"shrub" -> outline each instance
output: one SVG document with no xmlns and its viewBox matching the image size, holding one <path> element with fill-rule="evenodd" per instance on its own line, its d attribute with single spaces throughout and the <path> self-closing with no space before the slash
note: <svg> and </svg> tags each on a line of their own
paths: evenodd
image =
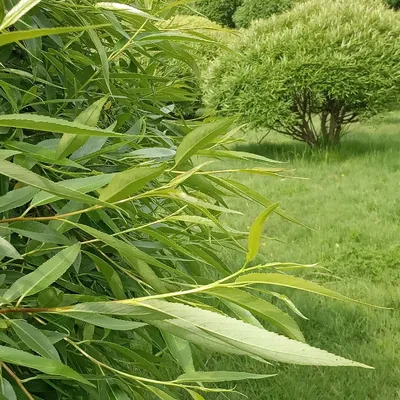
<svg viewBox="0 0 400 400">
<path fill-rule="evenodd" d="M 392 8 L 396 10 L 400 9 L 400 0 L 387 0 L 388 5 Z"/>
<path fill-rule="evenodd" d="M 202 398 L 199 392 L 217 391 L 215 384 L 229 380 L 265 378 L 269 376 L 235 371 L 198 371 L 199 365 L 207 364 L 192 354 L 193 346 L 209 355 L 210 351 L 300 364 L 365 366 L 306 345 L 295 319 L 270 302 L 273 298 L 294 308 L 287 299 L 273 291 L 263 299 L 256 293 L 260 286 L 282 285 L 344 299 L 338 294 L 285 273 L 294 265 L 275 264 L 250 266 L 257 255 L 263 222 L 272 212 L 283 214 L 264 197 L 239 182 L 224 177 L 229 171 L 213 171 L 193 164 L 192 156 L 249 159 L 250 155 L 220 148 L 231 135 L 231 119 L 213 120 L 195 125 L 168 119 L 170 100 L 185 95 L 168 76 L 156 76 L 153 71 L 167 56 L 176 57 L 177 42 L 190 40 L 179 32 L 162 33 L 139 10 L 101 2 L 94 7 L 88 2 L 69 0 L 41 3 L 23 0 L 15 9 L 11 7 L 0 24 L 0 40 L 2 63 L 0 128 L 2 135 L 0 151 L 0 248 L 1 274 L 0 335 L 1 397 L 9 399 L 94 400 L 101 398 Z M 248 234 L 234 231 L 220 222 L 219 215 L 239 212 L 226 207 L 224 194 L 242 197 L 265 207 Z M 242 268 L 236 270 L 221 259 L 221 252 L 235 251 Z M 279 170 L 268 168 L 247 169 L 243 171 L 276 175 Z M 284 335 L 279 335 L 264 328 L 261 321 Z M 247 249 L 238 243 L 248 238 Z"/>
<path fill-rule="evenodd" d="M 293 4 L 293 0 L 267 0 L 263 1 L 255 0 L 244 0 L 241 6 L 237 8 L 235 13 L 232 17 L 236 27 L 241 28 L 247 28 L 253 20 L 266 19 L 270 17 L 271 15 L 280 13 L 290 8 Z"/>
<path fill-rule="evenodd" d="M 161 68 L 162 73 L 176 78 L 176 83 L 180 84 L 190 92 L 193 97 L 189 101 L 175 102 L 176 109 L 175 112 L 176 115 L 182 114 L 185 118 L 194 118 L 198 113 L 199 109 L 201 109 L 203 93 L 201 87 L 202 76 L 206 73 L 212 60 L 213 60 L 222 52 L 227 50 L 220 45 L 231 46 L 238 36 L 236 32 L 223 28 L 216 23 L 204 17 L 184 15 L 177 15 L 167 21 L 162 23 L 161 27 L 166 30 L 172 29 L 173 30 L 178 29 L 186 34 L 195 35 L 201 35 L 206 41 L 187 44 L 182 50 L 193 53 L 197 66 L 195 69 L 188 63 L 186 59 L 175 59 L 168 56 Z M 211 43 L 207 40 L 214 41 L 218 43 Z"/>
<path fill-rule="evenodd" d="M 232 18 L 236 10 L 241 4 L 243 0 L 198 0 L 194 5 L 194 9 L 208 18 L 213 21 L 223 26 L 226 26 L 232 28 L 235 26 Z"/>
<path fill-rule="evenodd" d="M 237 46 L 237 55 L 224 55 L 215 62 L 207 82 L 207 102 L 222 113 L 238 114 L 253 127 L 272 129 L 307 143 L 311 146 L 320 146 L 337 144 L 344 133 L 346 125 L 379 112 L 388 110 L 398 105 L 400 93 L 400 71 L 398 67 L 400 52 L 400 26 L 398 14 L 388 9 L 379 1 L 359 1 L 337 0 L 329 1 L 315 0 L 297 6 L 289 12 L 272 17 L 267 21 L 255 22 Z"/>
</svg>

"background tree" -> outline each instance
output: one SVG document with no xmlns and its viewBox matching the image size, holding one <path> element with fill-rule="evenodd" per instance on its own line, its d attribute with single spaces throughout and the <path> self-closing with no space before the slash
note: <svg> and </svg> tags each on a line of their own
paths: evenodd
<svg viewBox="0 0 400 400">
<path fill-rule="evenodd" d="M 236 26 L 235 25 L 233 20 L 233 16 L 236 10 L 241 4 L 243 0 L 197 0 L 193 5 L 193 9 L 205 16 L 211 20 L 223 26 L 232 28 Z"/>
<path fill-rule="evenodd" d="M 267 21 L 260 21 L 252 25 L 235 48 L 236 55 L 223 55 L 215 62 L 207 81 L 207 103 L 224 114 L 237 114 L 254 128 L 272 129 L 307 143 L 312 147 L 336 145 L 344 133 L 346 125 L 382 111 L 387 111 L 398 106 L 400 95 L 400 73 L 398 61 L 400 54 L 400 26 L 398 13 L 388 9 L 380 1 L 338 0 L 327 1 L 315 0 L 297 6 L 289 12 L 272 17 Z"/>
<path fill-rule="evenodd" d="M 255 0 L 243 0 L 243 2 L 236 10 L 233 16 L 233 20 L 235 27 L 240 28 L 247 28 L 253 20 L 264 19 L 268 19 L 272 14 L 277 14 L 289 9 L 293 4 L 295 0 L 267 0 L 263 1 Z"/>
<path fill-rule="evenodd" d="M 396 10 L 398 10 L 400 7 L 400 1 L 398 0 L 387 0 L 387 2 L 389 5 L 391 7 Z"/>
</svg>

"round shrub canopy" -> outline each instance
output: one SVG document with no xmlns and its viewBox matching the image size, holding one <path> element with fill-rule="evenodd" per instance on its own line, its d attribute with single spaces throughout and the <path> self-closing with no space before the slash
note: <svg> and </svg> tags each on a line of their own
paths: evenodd
<svg viewBox="0 0 400 400">
<path fill-rule="evenodd" d="M 357 120 L 398 106 L 400 97 L 400 14 L 389 9 L 378 0 L 313 0 L 298 5 L 289 12 L 273 16 L 268 20 L 255 22 L 237 44 L 235 54 L 223 55 L 213 64 L 206 85 L 206 101 L 212 107 L 225 114 L 238 114 L 254 128 L 264 128 L 273 129 L 315 146 L 337 143 L 344 131 L 343 126 Z"/>
<path fill-rule="evenodd" d="M 242 5 L 238 8 L 233 16 L 233 20 L 236 27 L 241 28 L 247 28 L 253 20 L 269 18 L 271 15 L 283 12 L 291 7 L 294 1 L 295 0 L 266 0 L 262 1 L 258 0 L 243 0 Z"/>
</svg>

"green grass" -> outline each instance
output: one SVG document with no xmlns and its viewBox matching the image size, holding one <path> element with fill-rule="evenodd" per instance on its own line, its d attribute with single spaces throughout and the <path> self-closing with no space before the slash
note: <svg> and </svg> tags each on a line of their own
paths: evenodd
<svg viewBox="0 0 400 400">
<path fill-rule="evenodd" d="M 331 271 L 331 278 L 317 273 L 311 278 L 359 300 L 393 308 L 395 310 L 382 310 L 324 299 L 304 293 L 286 292 L 309 319 L 299 321 L 308 343 L 373 366 L 375 370 L 286 366 L 272 367 L 242 358 L 211 357 L 206 366 L 211 369 L 250 370 L 260 373 L 279 372 L 279 376 L 267 380 L 241 383 L 236 387 L 253 400 L 275 399 L 284 400 L 300 399 L 317 400 L 323 399 L 352 400 L 378 399 L 387 400 L 400 399 L 400 116 L 394 115 L 374 125 L 356 125 L 345 138 L 339 150 L 313 153 L 304 145 L 278 136 L 268 136 L 263 145 L 256 144 L 256 134 L 249 135 L 254 144 L 244 145 L 239 148 L 287 162 L 287 168 L 296 170 L 286 178 L 275 179 L 258 175 L 245 175 L 241 180 L 272 200 L 278 202 L 285 211 L 313 228 L 309 230 L 288 222 L 275 215 L 267 222 L 265 233 L 284 242 L 269 240 L 262 244 L 262 256 L 269 261 L 292 261 L 308 263 L 318 262 Z M 246 215 L 228 221 L 232 227 L 241 230 L 249 226 L 261 209 L 243 200 L 232 204 Z M 238 162 L 223 163 L 224 168 L 246 165 Z M 230 263 L 236 263 L 234 256 L 228 256 Z M 243 397 L 233 394 L 229 398 L 238 399 Z M 214 398 L 223 399 L 225 395 L 219 395 Z M 308 178 L 295 180 L 294 176 Z"/>
</svg>

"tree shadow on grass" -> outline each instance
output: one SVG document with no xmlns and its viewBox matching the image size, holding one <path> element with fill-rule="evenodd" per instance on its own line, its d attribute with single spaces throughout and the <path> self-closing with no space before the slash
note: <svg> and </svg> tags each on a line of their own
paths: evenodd
<svg viewBox="0 0 400 400">
<path fill-rule="evenodd" d="M 268 136 L 262 143 L 255 143 L 241 144 L 236 146 L 235 150 L 244 151 L 265 156 L 265 157 L 281 161 L 297 161 L 301 160 L 311 162 L 319 162 L 323 161 L 328 162 L 342 161 L 354 158 L 363 157 L 369 155 L 376 155 L 380 153 L 391 152 L 400 152 L 400 119 L 399 122 L 398 135 L 392 135 L 379 134 L 374 135 L 359 133 L 353 133 L 344 137 L 341 143 L 337 148 L 329 149 L 312 149 L 305 143 L 294 141 L 277 142 L 268 140 Z"/>
</svg>

